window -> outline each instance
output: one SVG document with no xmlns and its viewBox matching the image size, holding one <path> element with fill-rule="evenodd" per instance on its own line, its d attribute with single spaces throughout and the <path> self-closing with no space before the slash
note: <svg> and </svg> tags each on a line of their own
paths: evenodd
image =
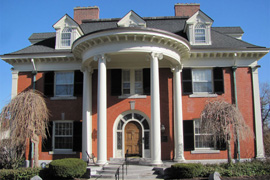
<svg viewBox="0 0 270 180">
<path fill-rule="evenodd" d="M 61 45 L 64 47 L 69 47 L 71 44 L 71 37 L 72 29 L 70 28 L 64 28 L 61 34 Z"/>
<path fill-rule="evenodd" d="M 202 134 L 200 131 L 200 120 L 198 119 L 199 120 L 194 120 L 194 128 L 195 144 L 195 149 L 213 149 L 215 148 L 214 143 L 214 139 L 212 134 Z"/>
<path fill-rule="evenodd" d="M 206 30 L 205 25 L 201 24 L 197 24 L 195 27 L 195 43 L 206 43 Z"/>
<path fill-rule="evenodd" d="M 219 67 L 215 67 L 217 68 L 209 69 L 198 69 L 185 68 L 182 70 L 182 74 L 183 94 L 208 95 L 212 94 L 213 96 L 217 94 L 221 94 L 224 93 L 223 69 Z"/>
<path fill-rule="evenodd" d="M 114 96 L 120 96 L 120 98 L 135 97 L 135 96 L 137 97 L 135 98 L 141 97 L 145 98 L 147 96 L 137 96 L 138 95 L 150 95 L 150 71 L 149 67 L 144 69 L 111 69 L 111 95 Z"/>
<path fill-rule="evenodd" d="M 61 121 L 62 122 L 55 121 L 54 124 L 54 144 L 54 149 L 57 150 L 72 150 L 73 148 L 73 122 L 63 121 L 65 122 Z"/>
<path fill-rule="evenodd" d="M 73 96 L 74 88 L 74 72 L 55 72 L 55 96 Z"/>
<path fill-rule="evenodd" d="M 202 93 L 206 92 L 208 93 L 212 93 L 212 70 L 210 69 L 192 69 L 192 74 L 193 88 L 193 92 L 196 93 Z"/>
<path fill-rule="evenodd" d="M 122 92 L 124 95 L 133 94 L 142 94 L 143 92 L 143 85 L 142 74 L 142 70 L 123 70 L 122 73 Z"/>
</svg>

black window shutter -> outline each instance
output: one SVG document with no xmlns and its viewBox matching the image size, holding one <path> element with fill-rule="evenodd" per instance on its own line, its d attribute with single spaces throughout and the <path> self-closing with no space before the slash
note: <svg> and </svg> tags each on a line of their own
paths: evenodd
<svg viewBox="0 0 270 180">
<path fill-rule="evenodd" d="M 219 150 L 226 150 L 226 143 L 224 139 L 221 139 L 217 140 L 217 147 L 215 147 Z"/>
<path fill-rule="evenodd" d="M 194 135 L 193 120 L 185 120 L 187 121 L 183 121 L 183 126 L 184 130 L 183 128 L 184 134 L 184 151 L 189 151 L 194 150 Z"/>
<path fill-rule="evenodd" d="M 223 69 L 219 67 L 215 68 L 213 70 L 214 88 L 214 92 L 218 94 L 223 94 L 224 92 L 224 84 L 223 73 Z"/>
<path fill-rule="evenodd" d="M 74 121 L 73 124 L 73 151 L 76 151 L 81 152 L 82 150 L 82 122 L 76 121 Z"/>
<path fill-rule="evenodd" d="M 184 68 L 182 71 L 182 84 L 183 94 L 191 94 L 193 93 L 192 88 L 192 72 L 190 68 Z"/>
<path fill-rule="evenodd" d="M 145 95 L 150 95 L 151 86 L 150 85 L 150 68 L 147 68 L 143 69 L 143 90 Z"/>
<path fill-rule="evenodd" d="M 53 139 L 52 135 L 53 137 L 52 133 L 53 123 L 51 120 L 48 125 L 48 131 L 46 131 L 46 133 L 47 139 L 43 139 L 42 142 L 42 152 L 47 152 L 52 151 L 52 137 Z"/>
<path fill-rule="evenodd" d="M 48 97 L 54 96 L 54 72 L 52 71 L 48 72 L 45 72 L 44 79 L 44 95 L 46 96 L 50 96 Z"/>
<path fill-rule="evenodd" d="M 122 95 L 122 70 L 120 69 L 111 69 L 111 95 L 114 96 L 118 96 Z"/>
<path fill-rule="evenodd" d="M 76 70 L 74 73 L 74 96 L 82 96 L 83 90 L 83 74 L 80 70 Z"/>
</svg>

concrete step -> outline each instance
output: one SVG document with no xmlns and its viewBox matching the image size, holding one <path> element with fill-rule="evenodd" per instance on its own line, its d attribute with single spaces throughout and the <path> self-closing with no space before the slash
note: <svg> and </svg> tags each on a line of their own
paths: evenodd
<svg viewBox="0 0 270 180">
<path fill-rule="evenodd" d="M 160 169 L 164 170 L 161 168 L 157 169 L 153 167 L 149 166 L 135 165 L 129 165 L 127 168 L 127 174 L 126 171 L 126 167 L 124 167 L 124 172 L 123 174 L 122 167 L 120 167 L 119 172 L 119 177 L 121 180 L 123 175 L 124 175 L 124 179 L 156 179 L 156 177 L 160 174 Z M 96 174 L 95 174 L 90 177 L 96 178 L 113 179 L 115 178 L 115 174 L 117 170 L 116 165 L 112 165 L 108 164 L 99 170 L 96 170 Z"/>
</svg>

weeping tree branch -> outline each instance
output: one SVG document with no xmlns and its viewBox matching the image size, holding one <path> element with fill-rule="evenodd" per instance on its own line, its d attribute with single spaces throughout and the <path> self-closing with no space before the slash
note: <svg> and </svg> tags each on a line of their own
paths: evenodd
<svg viewBox="0 0 270 180">
<path fill-rule="evenodd" d="M 0 131 L 5 132 L 9 131 L 9 136 L 10 144 L 15 147 L 21 146 L 25 146 L 27 141 L 26 140 L 28 137 L 32 142 L 36 142 L 36 148 L 38 148 L 39 139 L 38 137 L 40 136 L 46 140 L 46 132 L 48 129 L 49 113 L 44 99 L 40 93 L 36 91 L 28 90 L 30 91 L 23 92 L 18 95 L 12 99 L 10 103 L 4 107 L 0 115 Z M 37 160 L 38 154 L 36 154 L 35 161 L 35 165 L 38 166 L 38 162 Z"/>
<path fill-rule="evenodd" d="M 203 110 L 201 114 L 201 132 L 204 133 L 208 134 L 212 134 L 215 139 L 221 141 L 225 141 L 228 152 L 228 162 L 230 163 L 232 162 L 231 155 L 231 140 L 237 141 L 237 132 L 240 140 L 244 140 L 249 137 L 253 137 L 253 134 L 250 128 L 246 124 L 241 113 L 238 108 L 237 108 L 233 105 L 228 103 L 223 100 L 215 100 L 213 101 L 208 101 Z"/>
</svg>

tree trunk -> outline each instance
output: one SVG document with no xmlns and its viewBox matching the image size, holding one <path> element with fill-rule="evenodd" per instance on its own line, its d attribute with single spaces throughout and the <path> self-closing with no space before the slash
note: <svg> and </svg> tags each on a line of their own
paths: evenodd
<svg viewBox="0 0 270 180">
<path fill-rule="evenodd" d="M 35 167 L 38 167 L 39 166 L 38 161 L 39 157 L 38 159 L 39 155 L 38 147 L 39 143 L 39 137 L 36 135 L 34 135 L 32 139 L 32 141 L 34 144 L 34 163 Z"/>
<path fill-rule="evenodd" d="M 227 140 L 227 144 L 226 142 L 227 146 L 228 159 L 228 163 L 231 164 L 232 163 L 231 152 L 231 144 L 230 140 L 231 142 L 230 138 L 228 139 Z"/>
</svg>

